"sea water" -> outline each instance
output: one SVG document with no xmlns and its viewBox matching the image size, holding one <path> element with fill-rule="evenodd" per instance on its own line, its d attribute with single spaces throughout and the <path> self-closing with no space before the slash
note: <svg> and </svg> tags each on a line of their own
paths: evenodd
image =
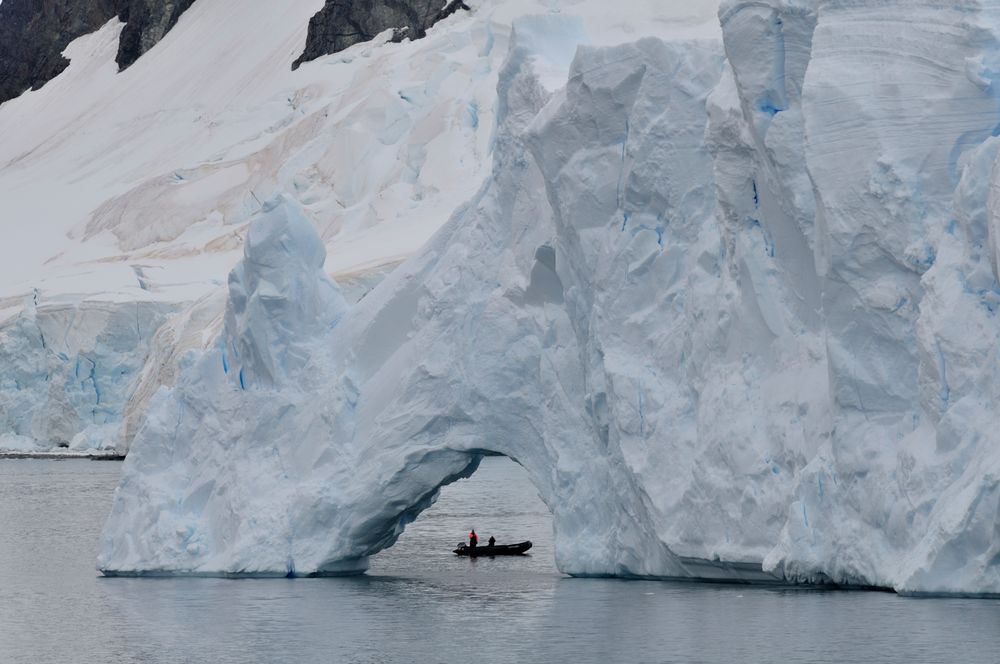
<svg viewBox="0 0 1000 664">
<path fill-rule="evenodd" d="M 474 476 L 445 488 L 438 503 L 411 524 L 395 546 L 373 558 L 370 573 L 359 577 L 312 579 L 104 579 L 94 569 L 96 543 L 120 470 L 119 462 L 0 460 L 0 664 L 71 662 L 117 663 L 488 662 L 1000 662 L 1000 601 L 906 598 L 887 593 L 567 578 L 557 572 L 553 560 L 551 519 L 523 470 L 508 459 L 488 458 Z M 484 542 L 492 533 L 500 543 L 533 540 L 530 556 L 467 559 L 451 552 L 473 526 Z"/>
</svg>

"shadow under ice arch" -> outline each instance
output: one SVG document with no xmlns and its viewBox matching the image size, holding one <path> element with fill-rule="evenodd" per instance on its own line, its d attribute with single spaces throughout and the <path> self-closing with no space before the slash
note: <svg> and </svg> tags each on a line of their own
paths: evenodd
<svg viewBox="0 0 1000 664">
<path fill-rule="evenodd" d="M 407 526 L 417 520 L 421 513 L 432 506 L 439 496 L 441 489 L 459 480 L 472 477 L 486 457 L 504 457 L 517 464 L 526 472 L 534 487 L 538 489 L 539 484 L 519 461 L 496 451 L 479 448 L 461 450 L 441 448 L 425 452 L 407 459 L 395 478 L 387 484 L 388 499 L 377 513 L 372 514 L 369 521 L 358 526 L 359 541 L 371 552 L 358 559 L 358 569 L 367 568 L 367 558 L 394 545 Z M 331 561 L 334 572 L 343 569 L 342 561 Z M 543 502 L 551 515 L 553 511 L 543 497 Z"/>
</svg>

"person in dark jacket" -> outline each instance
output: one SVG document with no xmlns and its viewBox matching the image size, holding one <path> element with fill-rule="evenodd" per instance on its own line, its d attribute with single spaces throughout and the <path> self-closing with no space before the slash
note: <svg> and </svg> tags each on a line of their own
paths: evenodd
<svg viewBox="0 0 1000 664">
<path fill-rule="evenodd" d="M 496 542 L 495 538 L 491 535 L 488 541 L 488 545 L 489 547 L 493 547 L 494 546 Z"/>
</svg>

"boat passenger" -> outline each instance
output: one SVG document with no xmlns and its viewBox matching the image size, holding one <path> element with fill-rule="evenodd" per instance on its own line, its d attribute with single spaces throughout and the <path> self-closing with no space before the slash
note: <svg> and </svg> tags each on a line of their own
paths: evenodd
<svg viewBox="0 0 1000 664">
<path fill-rule="evenodd" d="M 488 541 L 488 545 L 489 547 L 493 547 L 494 546 L 496 542 L 495 538 L 491 535 Z"/>
<path fill-rule="evenodd" d="M 476 547 L 478 543 L 478 537 L 476 534 L 474 529 L 472 529 L 469 535 L 469 547 Z"/>
</svg>

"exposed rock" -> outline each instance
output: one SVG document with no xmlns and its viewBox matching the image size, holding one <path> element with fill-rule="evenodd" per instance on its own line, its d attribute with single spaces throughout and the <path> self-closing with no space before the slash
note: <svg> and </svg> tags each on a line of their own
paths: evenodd
<svg viewBox="0 0 1000 664">
<path fill-rule="evenodd" d="M 0 6 L 0 103 L 16 97 L 30 89 L 37 89 L 63 71 L 70 62 L 60 54 L 72 40 L 96 30 L 118 13 L 118 4 L 124 0 L 5 0 Z"/>
<path fill-rule="evenodd" d="M 180 16 L 195 0 L 7 0 L 0 5 L 0 103 L 15 98 L 30 89 L 37 89 L 63 71 L 70 62 L 60 54 L 72 40 L 96 30 L 116 16 L 126 23 L 121 35 L 117 59 L 120 69 L 125 69 L 156 44 L 176 23 Z"/>
<path fill-rule="evenodd" d="M 120 19 L 126 23 L 121 34 L 117 59 L 120 68 L 124 69 L 131 65 L 142 55 L 158 43 L 176 23 L 181 14 L 193 4 L 194 0 L 129 0 L 127 3 L 119 0 L 124 5 L 119 12 Z"/>
<path fill-rule="evenodd" d="M 371 40 L 380 33 L 389 29 L 394 29 L 391 41 L 399 42 L 406 38 L 417 39 L 424 37 L 428 28 L 461 9 L 471 9 L 461 0 L 399 0 L 327 0 L 326 4 L 310 21 L 305 51 L 292 65 L 293 70 L 301 64 L 323 56 L 341 51 L 355 44 Z"/>
<path fill-rule="evenodd" d="M 30 89 L 37 89 L 63 71 L 70 62 L 60 54 L 72 40 L 96 30 L 116 16 L 126 24 L 122 31 L 116 60 L 121 70 L 127 68 L 162 39 L 195 0 L 7 0 L 0 5 L 0 103 L 14 98 Z M 394 29 L 392 41 L 422 38 L 430 26 L 461 9 L 470 9 L 460 0 L 380 0 L 327 0 L 326 6 L 311 19 L 305 50 L 292 67 L 321 56 L 343 50 L 354 44 L 370 40 L 387 29 Z"/>
</svg>

